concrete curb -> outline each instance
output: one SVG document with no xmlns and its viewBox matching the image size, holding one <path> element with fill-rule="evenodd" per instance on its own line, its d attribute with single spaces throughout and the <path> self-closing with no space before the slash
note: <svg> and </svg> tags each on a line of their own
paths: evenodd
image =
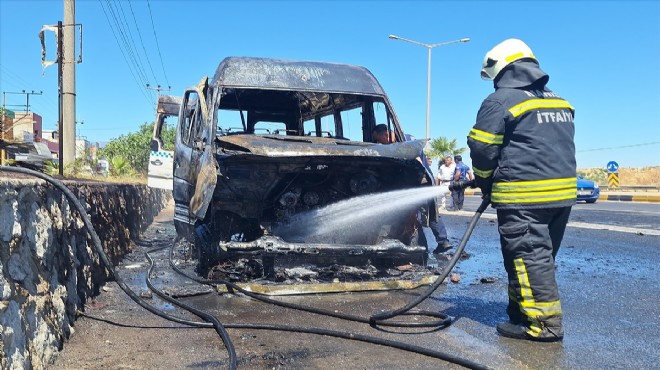
<svg viewBox="0 0 660 370">
<path fill-rule="evenodd" d="M 620 194 L 615 194 L 601 193 L 598 199 L 601 201 L 622 201 L 645 202 L 649 202 L 660 203 L 660 193 L 656 194 L 648 194 L 632 193 L 628 194 L 624 193 Z M 481 192 L 477 190 L 466 190 L 464 195 L 469 195 L 482 196 Z"/>
<path fill-rule="evenodd" d="M 634 193 L 636 194 L 602 194 L 599 196 L 599 200 L 614 201 L 624 201 L 645 202 L 649 202 L 660 203 L 660 194 L 656 195 Z"/>
</svg>

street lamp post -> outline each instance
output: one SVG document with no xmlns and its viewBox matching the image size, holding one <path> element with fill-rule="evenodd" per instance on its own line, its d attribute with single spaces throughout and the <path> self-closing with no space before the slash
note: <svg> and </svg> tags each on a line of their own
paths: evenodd
<svg viewBox="0 0 660 370">
<path fill-rule="evenodd" d="M 419 42 L 404 38 L 394 35 L 387 36 L 391 39 L 404 41 L 422 46 L 428 48 L 428 55 L 427 78 L 427 92 L 426 115 L 426 139 L 428 140 L 430 137 L 430 102 L 431 80 L 431 50 L 436 47 L 456 43 L 462 43 L 471 41 L 469 38 L 464 38 L 456 40 L 445 42 L 433 44 L 427 44 Z"/>
</svg>

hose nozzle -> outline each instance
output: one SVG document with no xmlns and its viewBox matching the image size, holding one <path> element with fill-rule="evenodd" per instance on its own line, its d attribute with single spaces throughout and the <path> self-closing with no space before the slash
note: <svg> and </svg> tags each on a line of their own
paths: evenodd
<svg viewBox="0 0 660 370">
<path fill-rule="evenodd" d="M 467 188 L 468 187 L 474 188 L 476 186 L 474 180 L 459 180 L 461 181 L 456 181 L 454 182 L 448 187 L 450 191 L 455 191 Z"/>
</svg>

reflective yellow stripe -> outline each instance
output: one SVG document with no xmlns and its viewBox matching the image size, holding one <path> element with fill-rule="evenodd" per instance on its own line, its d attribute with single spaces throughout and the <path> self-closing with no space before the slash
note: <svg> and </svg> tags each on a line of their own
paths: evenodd
<svg viewBox="0 0 660 370">
<path fill-rule="evenodd" d="M 473 171 L 476 176 L 483 178 L 487 178 L 491 177 L 494 171 L 495 170 L 481 170 L 475 167 L 473 167 Z"/>
<path fill-rule="evenodd" d="M 529 304 L 529 303 L 533 304 L 534 302 L 531 287 L 526 270 L 526 267 L 522 258 L 514 259 L 514 263 L 517 274 L 519 285 L 520 283 L 520 288 L 522 300 L 521 305 L 525 303 Z"/>
<path fill-rule="evenodd" d="M 522 52 L 518 52 L 520 53 L 513 54 L 505 58 L 506 62 L 510 63 L 511 62 L 521 58 L 525 57 L 525 54 Z M 531 52 L 528 56 L 528 57 L 536 59 L 535 58 L 535 57 Z"/>
<path fill-rule="evenodd" d="M 520 58 L 524 56 L 525 55 L 521 52 L 514 54 L 506 57 L 505 60 L 508 62 L 510 62 Z"/>
<path fill-rule="evenodd" d="M 488 132 L 472 128 L 468 136 L 473 139 L 488 144 L 503 144 L 503 135 L 499 135 L 488 133 Z"/>
<path fill-rule="evenodd" d="M 519 304 L 521 312 L 532 320 L 530 320 L 531 325 L 528 329 L 532 331 L 531 335 L 537 335 L 541 332 L 542 328 L 534 324 L 538 320 L 533 320 L 541 317 L 558 316 L 562 315 L 561 304 L 559 300 L 548 302 L 536 302 L 534 298 L 523 258 L 519 258 L 513 260 L 520 287 L 520 292 L 522 300 Z"/>
<path fill-rule="evenodd" d="M 577 195 L 576 189 L 569 190 L 541 192 L 517 193 L 497 193 L 493 192 L 491 196 L 491 201 L 494 203 L 530 203 L 551 202 L 564 200 L 575 199 Z"/>
<path fill-rule="evenodd" d="M 527 334 L 528 334 L 534 337 L 538 337 L 541 333 L 542 332 L 542 328 L 540 322 L 537 320 L 528 320 L 530 321 L 529 325 L 526 329 Z"/>
<path fill-rule="evenodd" d="M 504 182 L 497 182 L 493 184 L 493 192 L 510 193 L 524 192 L 537 191 L 550 190 L 573 189 L 577 188 L 577 177 L 570 177 L 568 178 L 564 178 L 540 180 Z"/>
<path fill-rule="evenodd" d="M 554 108 L 568 108 L 574 110 L 570 103 L 565 100 L 561 99 L 531 99 L 516 105 L 509 109 L 509 112 L 514 116 L 512 117 L 517 117 L 528 111 L 536 109 L 547 108 L 551 109 Z"/>
<path fill-rule="evenodd" d="M 575 199 L 577 192 L 577 178 L 576 177 L 565 178 L 527 181 L 501 182 L 494 183 L 492 191 L 491 200 L 496 203 L 524 203 L 547 202 Z"/>
<path fill-rule="evenodd" d="M 520 302 L 521 309 L 525 314 L 526 316 L 535 318 L 542 317 L 557 316 L 562 315 L 561 303 L 558 299 L 557 301 L 547 302 Z"/>
</svg>

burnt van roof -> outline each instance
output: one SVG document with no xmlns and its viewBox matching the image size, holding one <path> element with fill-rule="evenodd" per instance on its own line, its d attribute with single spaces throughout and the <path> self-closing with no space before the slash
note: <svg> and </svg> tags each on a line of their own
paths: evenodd
<svg viewBox="0 0 660 370">
<path fill-rule="evenodd" d="M 371 72 L 364 67 L 344 64 L 249 57 L 227 57 L 220 63 L 212 80 L 211 85 L 215 87 L 226 87 L 283 90 L 310 91 L 333 93 L 347 93 L 384 96 L 385 94 L 381 86 Z"/>
</svg>

